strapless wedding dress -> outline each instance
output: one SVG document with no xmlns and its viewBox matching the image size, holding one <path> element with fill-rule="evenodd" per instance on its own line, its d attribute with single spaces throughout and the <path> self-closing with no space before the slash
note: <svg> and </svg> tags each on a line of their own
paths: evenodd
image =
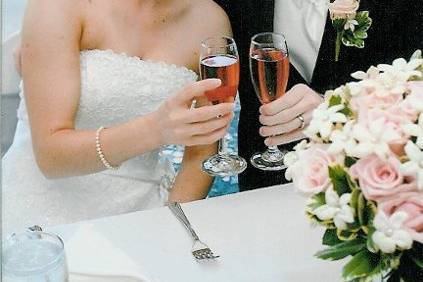
<svg viewBox="0 0 423 282">
<path fill-rule="evenodd" d="M 159 149 L 139 156 L 127 161 L 116 171 L 105 171 L 89 175 L 55 180 L 49 180 L 44 177 L 36 164 L 33 152 L 27 112 L 23 98 L 18 110 L 18 124 L 13 144 L 2 160 L 3 198 L 3 231 L 8 232 L 14 231 L 34 225 L 49 226 L 114 215 L 161 206 L 167 200 L 168 192 L 174 173 L 170 161 L 161 157 Z M 76 129 L 95 130 L 101 126 L 108 127 L 122 123 L 155 110 L 168 96 L 173 94 L 189 83 L 196 81 L 198 75 L 186 68 L 160 62 L 148 61 L 107 50 L 87 50 L 80 53 L 81 75 L 81 93 L 76 120 Z"/>
</svg>

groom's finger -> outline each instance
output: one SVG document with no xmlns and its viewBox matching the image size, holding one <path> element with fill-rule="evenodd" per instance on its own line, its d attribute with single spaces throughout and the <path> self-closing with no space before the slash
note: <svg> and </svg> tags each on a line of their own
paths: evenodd
<svg viewBox="0 0 423 282">
<path fill-rule="evenodd" d="M 309 91 L 308 86 L 301 84 L 297 84 L 283 96 L 276 100 L 260 107 L 260 113 L 263 115 L 274 115 L 284 110 L 288 109 L 292 107 L 302 100 L 307 91 Z"/>
<path fill-rule="evenodd" d="M 286 123 L 282 123 L 270 126 L 262 126 L 259 131 L 260 135 L 264 137 L 267 137 L 280 135 L 292 132 L 298 129 L 300 129 L 303 123 L 298 117 L 295 117 L 295 118 Z M 302 114 L 305 124 L 308 124 L 310 121 L 312 116 L 312 112 L 308 110 L 308 112 Z"/>
<path fill-rule="evenodd" d="M 192 100 L 196 98 L 197 97 L 204 96 L 204 92 L 212 90 L 220 86 L 221 84 L 221 80 L 219 79 L 205 79 L 207 80 L 203 80 L 190 84 L 191 85 L 185 87 L 184 89 L 174 96 L 174 102 L 178 105 L 183 105 L 189 107 L 191 107 L 192 103 Z"/>
<path fill-rule="evenodd" d="M 285 109 L 274 115 L 261 115 L 259 116 L 259 120 L 262 125 L 268 126 L 272 126 L 290 122 L 291 121 L 295 119 L 301 114 L 303 114 L 309 111 L 313 108 L 314 108 L 314 104 L 309 103 L 311 102 L 304 101 L 304 99 L 302 99 L 292 107 Z"/>
<path fill-rule="evenodd" d="M 291 142 L 298 141 L 305 138 L 305 136 L 302 131 L 302 130 L 299 129 L 297 130 L 289 133 L 271 137 L 268 137 L 265 141 L 265 145 L 268 146 L 274 146 L 291 143 Z"/>
</svg>

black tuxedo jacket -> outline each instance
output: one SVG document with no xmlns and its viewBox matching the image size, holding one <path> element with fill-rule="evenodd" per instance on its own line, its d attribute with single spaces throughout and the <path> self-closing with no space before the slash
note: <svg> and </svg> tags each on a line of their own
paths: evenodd
<svg viewBox="0 0 423 282">
<path fill-rule="evenodd" d="M 360 10 L 368 10 L 373 21 L 363 49 L 342 46 L 339 62 L 335 62 L 335 38 L 336 34 L 328 15 L 324 33 L 310 87 L 322 95 L 326 90 L 335 88 L 351 80 L 350 73 L 360 70 L 366 71 L 371 65 L 383 63 L 391 63 L 396 58 L 403 57 L 408 59 L 416 49 L 423 49 L 423 0 L 361 0 Z M 248 54 L 251 37 L 256 33 L 273 30 L 274 6 L 274 0 L 217 0 L 216 2 L 226 11 L 231 21 L 235 40 L 239 49 L 241 65 L 241 78 L 239 90 L 242 110 L 239 125 L 239 154 L 247 160 L 256 152 L 265 150 L 264 140 L 258 133 L 260 125 L 258 119 L 258 109 L 260 105 L 250 82 Z M 284 172 L 263 172 L 249 165 L 248 169 L 239 176 L 240 187 L 241 191 L 278 184 L 285 183 Z M 298 83 L 306 82 L 291 64 L 291 69 L 288 89 Z M 294 144 L 286 144 L 285 148 L 291 149 Z"/>
</svg>

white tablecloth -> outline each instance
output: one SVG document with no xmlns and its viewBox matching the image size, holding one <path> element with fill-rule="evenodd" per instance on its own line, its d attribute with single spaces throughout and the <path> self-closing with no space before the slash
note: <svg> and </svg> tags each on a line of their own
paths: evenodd
<svg viewBox="0 0 423 282">
<path fill-rule="evenodd" d="M 312 228 L 304 213 L 305 199 L 296 194 L 291 184 L 247 192 L 185 204 L 183 208 L 198 234 L 221 258 L 215 261 L 196 262 L 190 252 L 192 244 L 191 238 L 180 223 L 166 207 L 162 208 L 52 228 L 50 231 L 57 233 L 67 242 L 81 225 L 88 224 L 126 254 L 134 262 L 160 282 L 197 282 L 201 281 L 218 282 L 277 282 L 284 281 L 307 282 L 330 282 L 340 281 L 341 266 L 340 262 L 328 262 L 317 259 L 312 255 L 321 248 L 321 236 L 324 231 L 320 228 Z"/>
</svg>

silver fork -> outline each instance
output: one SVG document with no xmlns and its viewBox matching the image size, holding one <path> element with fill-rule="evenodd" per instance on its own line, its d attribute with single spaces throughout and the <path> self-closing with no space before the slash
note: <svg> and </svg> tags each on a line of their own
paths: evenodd
<svg viewBox="0 0 423 282">
<path fill-rule="evenodd" d="M 209 259 L 215 259 L 221 256 L 215 255 L 211 250 L 205 243 L 201 241 L 196 233 L 192 227 L 189 221 L 181 207 L 179 203 L 171 202 L 173 203 L 168 203 L 168 207 L 172 212 L 181 222 L 189 232 L 194 242 L 193 244 L 192 251 L 193 256 L 198 260 Z"/>
</svg>

